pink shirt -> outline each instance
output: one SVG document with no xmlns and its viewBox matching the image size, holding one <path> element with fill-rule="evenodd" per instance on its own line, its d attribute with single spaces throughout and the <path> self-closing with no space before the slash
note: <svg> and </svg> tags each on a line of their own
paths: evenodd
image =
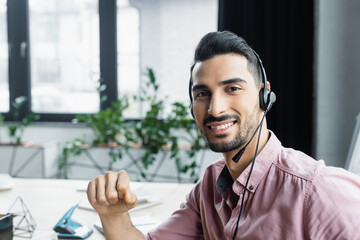
<svg viewBox="0 0 360 240">
<path fill-rule="evenodd" d="M 303 153 L 289 148 L 282 147 L 280 142 L 272 132 L 269 141 L 258 155 L 255 164 L 246 192 L 243 212 L 241 216 L 236 239 L 325 239 L 360 239 L 360 177 L 355 175 L 340 168 L 326 167 L 323 161 L 316 161 Z M 203 177 L 189 194 L 185 203 L 165 222 L 156 229 L 148 234 L 147 239 L 167 239 L 171 240 L 204 239 L 232 239 L 234 232 L 237 218 L 240 210 L 241 198 L 249 171 L 250 165 L 233 183 L 228 171 L 223 158 L 208 167 Z"/>
</svg>

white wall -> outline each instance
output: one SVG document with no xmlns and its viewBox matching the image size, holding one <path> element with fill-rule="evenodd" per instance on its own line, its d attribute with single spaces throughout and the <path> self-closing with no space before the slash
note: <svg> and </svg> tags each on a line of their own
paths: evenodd
<svg viewBox="0 0 360 240">
<path fill-rule="evenodd" d="M 344 167 L 352 135 L 355 125 L 356 116 L 360 111 L 360 26 L 360 1 L 356 0 L 318 0 L 318 23 L 316 26 L 317 36 L 316 34 L 317 54 L 315 62 L 317 67 L 315 93 L 316 100 L 315 111 L 315 138 L 316 158 L 325 160 L 328 165 Z"/>
</svg>

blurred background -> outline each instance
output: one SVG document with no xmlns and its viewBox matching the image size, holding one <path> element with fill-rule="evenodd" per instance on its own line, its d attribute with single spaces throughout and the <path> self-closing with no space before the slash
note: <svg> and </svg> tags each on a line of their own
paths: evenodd
<svg viewBox="0 0 360 240">
<path fill-rule="evenodd" d="M 19 119 L 33 113 L 40 117 L 28 126 L 23 136 L 24 141 L 44 142 L 56 140 L 61 147 L 67 141 L 90 132 L 88 126 L 71 123 L 77 114 L 90 114 L 109 107 L 113 101 L 124 96 L 140 95 L 146 67 L 152 68 L 159 84 L 158 97 L 165 97 L 169 103 L 177 101 L 189 104 L 188 95 L 189 70 L 196 45 L 202 36 L 210 31 L 229 30 L 243 37 L 260 55 L 273 90 L 277 95 L 277 101 L 268 115 L 269 128 L 274 131 L 285 146 L 300 150 L 317 159 L 324 159 L 327 165 L 344 167 L 360 107 L 360 69 L 358 65 L 360 58 L 360 29 L 357 24 L 360 20 L 360 2 L 356 0 L 263 1 L 257 0 L 247 1 L 203 0 L 9 0 L 0 0 L 0 111 L 4 117 L 4 125 L 0 130 L 0 141 L 8 141 L 5 126 L 14 122 L 15 100 L 24 95 L 27 100 L 19 111 Z M 125 119 L 142 120 L 148 107 L 146 102 L 132 101 L 124 114 Z M 99 90 L 99 78 L 107 88 Z M 212 163 L 217 155 L 206 158 Z"/>
</svg>

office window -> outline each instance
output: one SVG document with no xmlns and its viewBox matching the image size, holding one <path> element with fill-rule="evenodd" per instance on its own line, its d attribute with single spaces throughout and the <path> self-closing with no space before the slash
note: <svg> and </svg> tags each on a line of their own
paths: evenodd
<svg viewBox="0 0 360 240">
<path fill-rule="evenodd" d="M 107 87 L 101 94 L 109 99 L 101 104 L 102 110 L 118 97 L 136 95 L 140 94 L 140 87 L 146 76 L 142 74 L 148 66 L 153 69 L 160 85 L 159 97 L 169 96 L 168 102 L 180 101 L 188 102 L 187 92 L 190 67 L 196 45 L 204 34 L 217 29 L 218 0 L 100 0 L 46 0 L 10 1 L 0 0 L 0 111 L 5 112 L 12 108 L 8 99 L 14 99 L 19 96 L 27 96 L 30 100 L 23 110 L 24 114 L 34 112 L 41 115 L 41 121 L 71 121 L 77 113 L 93 113 L 100 109 L 100 97 L 97 91 L 99 77 L 102 77 Z M 147 108 L 146 104 L 133 103 L 125 115 L 129 118 L 141 118 Z M 14 45 L 10 61 L 8 63 L 7 39 L 6 32 Z M 11 120 L 11 115 L 5 114 L 6 119 Z M 7 24 L 6 11 L 10 17 Z"/>
<path fill-rule="evenodd" d="M 31 67 L 31 90 L 32 102 L 31 111 L 39 113 L 89 113 L 99 111 L 99 95 L 96 89 L 100 77 L 99 62 L 99 25 L 98 0 L 29 0 L 29 23 Z"/>
<path fill-rule="evenodd" d="M 153 68 L 160 86 L 160 95 L 169 97 L 168 102 L 179 101 L 189 103 L 188 92 L 189 71 L 196 45 L 202 36 L 208 32 L 217 30 L 218 0 L 155 0 L 151 1 L 145 0 L 130 1 L 126 0 L 117 0 L 118 8 L 117 12 L 118 24 L 118 94 L 137 94 L 139 91 L 139 84 L 145 77 L 141 74 L 147 66 Z M 139 106 L 135 104 L 128 113 L 126 117 L 141 117 L 147 106 Z"/>
<path fill-rule="evenodd" d="M 120 97 L 124 95 L 130 96 L 135 95 L 139 92 L 140 76 L 140 28 L 139 9 L 135 6 L 131 5 L 128 0 L 117 0 L 117 45 L 118 53 L 117 57 L 118 75 L 118 96 Z M 139 117 L 139 104 L 135 103 L 134 102 L 126 113 L 128 117 Z"/>
<path fill-rule="evenodd" d="M 6 0 L 0 0 L 0 112 L 8 112 L 9 110 L 9 94 L 8 61 L 8 50 L 7 27 L 7 11 Z"/>
</svg>

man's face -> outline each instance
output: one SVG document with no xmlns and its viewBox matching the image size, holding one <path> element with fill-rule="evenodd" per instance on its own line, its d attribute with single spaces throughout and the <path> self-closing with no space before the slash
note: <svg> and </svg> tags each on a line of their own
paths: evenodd
<svg viewBox="0 0 360 240">
<path fill-rule="evenodd" d="M 216 56 L 206 61 L 197 63 L 194 68 L 192 73 L 193 85 L 193 106 L 194 116 L 198 126 L 203 136 L 207 141 L 210 148 L 216 152 L 228 152 L 245 145 L 250 139 L 259 123 L 261 115 L 261 111 L 259 105 L 259 90 L 256 86 L 253 76 L 248 70 L 246 57 L 236 54 L 226 54 Z"/>
</svg>

